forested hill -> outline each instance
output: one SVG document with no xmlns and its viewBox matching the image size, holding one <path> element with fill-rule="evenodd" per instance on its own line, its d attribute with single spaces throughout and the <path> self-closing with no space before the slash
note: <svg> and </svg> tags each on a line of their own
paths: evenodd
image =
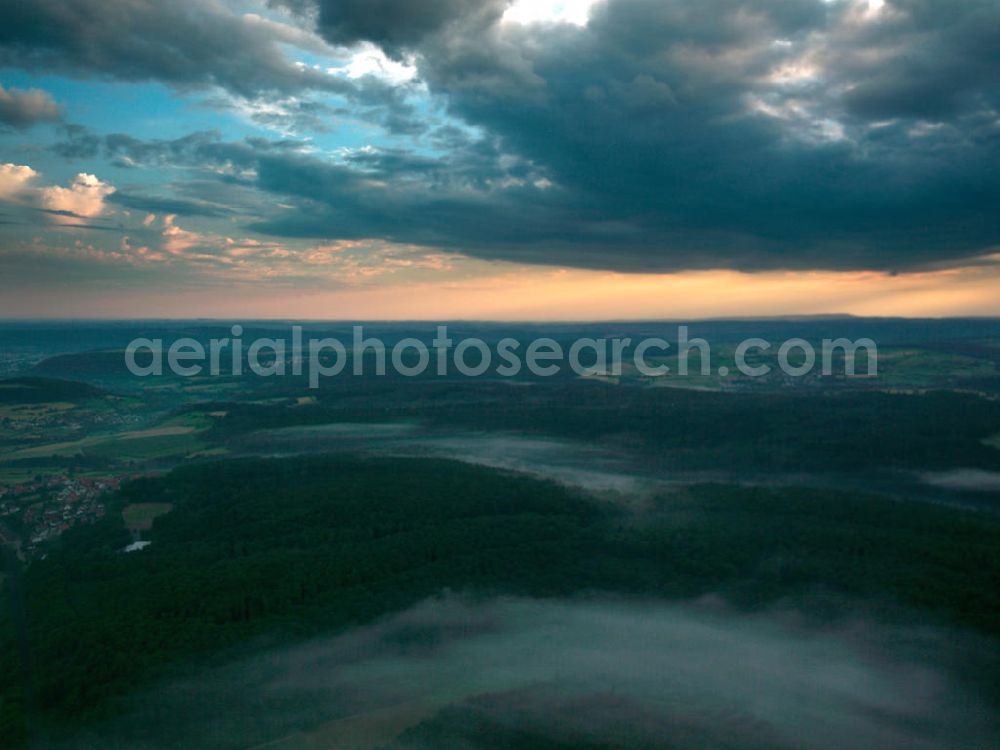
<svg viewBox="0 0 1000 750">
<path fill-rule="evenodd" d="M 40 377 L 20 377 L 0 381 L 0 404 L 34 404 L 52 402 L 71 402 L 75 403 L 107 395 L 103 389 L 82 382 Z"/>
<path fill-rule="evenodd" d="M 285 641 L 342 629 L 399 609 L 440 590 L 556 596 L 595 590 L 676 599 L 716 592 L 746 608 L 799 600 L 824 592 L 886 614 L 919 612 L 917 619 L 972 628 L 989 636 L 1000 636 L 1000 523 L 993 516 L 851 494 L 808 490 L 702 486 L 672 491 L 637 512 L 581 497 L 556 485 L 496 470 L 437 460 L 315 456 L 280 460 L 243 460 L 183 467 L 164 477 L 133 481 L 113 499 L 104 522 L 67 532 L 46 559 L 36 561 L 23 573 L 31 682 L 25 686 L 10 606 L 0 624 L 0 717 L 6 742 L 74 725 L 99 712 L 114 711 L 115 698 L 172 668 L 226 658 L 250 643 Z M 163 511 L 148 536 L 151 546 L 135 553 L 122 552 L 130 539 L 120 516 L 123 507 L 154 503 Z"/>
</svg>

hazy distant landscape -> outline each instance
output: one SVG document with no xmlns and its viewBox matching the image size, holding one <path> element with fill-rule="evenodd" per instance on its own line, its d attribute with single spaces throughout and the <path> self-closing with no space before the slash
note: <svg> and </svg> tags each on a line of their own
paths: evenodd
<svg viewBox="0 0 1000 750">
<path fill-rule="evenodd" d="M 755 747 L 985 747 L 1000 737 L 1000 556 L 1000 372 L 1000 324 L 842 320 L 859 335 L 891 336 L 879 379 L 824 377 L 760 383 L 581 378 L 341 375 L 310 389 L 303 378 L 240 376 L 138 378 L 123 370 L 124 344 L 137 335 L 210 337 L 218 326 L 192 324 L 5 324 L 0 331 L 9 358 L 0 389 L 0 504 L 5 549 L 2 706 L 5 741 L 44 747 L 368 748 Z M 794 327 L 819 340 L 834 321 L 759 322 L 777 336 Z M 704 322 L 698 332 L 724 342 L 750 323 Z M 487 338 L 533 331 L 470 326 L 467 331 Z M 390 341 L 424 330 L 402 324 L 379 330 Z M 608 335 L 606 325 L 567 329 L 562 336 Z M 634 324 L 638 332 L 668 331 L 667 324 Z M 285 324 L 261 324 L 261 333 L 280 336 Z M 342 337 L 348 326 L 315 329 Z"/>
</svg>

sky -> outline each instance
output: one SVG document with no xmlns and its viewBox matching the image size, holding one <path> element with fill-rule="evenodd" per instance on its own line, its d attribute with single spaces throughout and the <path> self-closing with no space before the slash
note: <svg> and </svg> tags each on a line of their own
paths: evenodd
<svg viewBox="0 0 1000 750">
<path fill-rule="evenodd" d="M 600 319 L 822 314 L 927 316 L 1000 315 L 1000 7 L 996 0 L 49 0 L 0 4 L 0 317 L 252 317 L 342 319 Z"/>
</svg>

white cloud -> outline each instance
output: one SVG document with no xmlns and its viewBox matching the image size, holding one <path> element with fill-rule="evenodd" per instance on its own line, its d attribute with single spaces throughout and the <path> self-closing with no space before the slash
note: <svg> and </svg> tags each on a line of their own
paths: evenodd
<svg viewBox="0 0 1000 750">
<path fill-rule="evenodd" d="M 587 24 L 591 7 L 596 4 L 599 0 L 516 0 L 506 11 L 503 16 L 503 21 L 524 24 L 544 22 L 559 22 L 582 26 Z"/>
<path fill-rule="evenodd" d="M 408 62 L 402 62 L 391 59 L 377 46 L 368 42 L 364 42 L 358 46 L 347 64 L 340 68 L 330 69 L 334 73 L 343 73 L 349 78 L 354 79 L 369 75 L 393 85 L 398 85 L 413 80 L 417 75 L 416 66 Z"/>
<path fill-rule="evenodd" d="M 885 0 L 867 0 L 867 9 L 868 13 L 872 14 L 876 14 L 880 12 L 885 5 Z"/>
<path fill-rule="evenodd" d="M 58 223 L 70 225 L 79 224 L 81 219 L 96 218 L 105 212 L 105 198 L 115 192 L 116 188 L 91 174 L 79 173 L 68 188 L 58 186 L 46 187 L 41 190 L 41 201 L 43 206 L 49 210 L 68 213 L 55 215 Z"/>
<path fill-rule="evenodd" d="M 206 244 L 204 238 L 196 232 L 185 230 L 175 223 L 176 215 L 170 214 L 163 217 L 164 228 L 162 232 L 163 242 L 163 249 L 170 254 L 180 254 L 191 248 L 202 244 Z"/>
<path fill-rule="evenodd" d="M 0 201 L 17 201 L 19 197 L 28 187 L 30 182 L 38 173 L 29 166 L 6 163 L 0 165 Z"/>
</svg>

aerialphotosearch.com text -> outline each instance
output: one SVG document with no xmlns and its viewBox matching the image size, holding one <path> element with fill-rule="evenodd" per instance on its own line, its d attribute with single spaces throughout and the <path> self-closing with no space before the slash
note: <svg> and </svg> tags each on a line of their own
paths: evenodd
<svg viewBox="0 0 1000 750">
<path fill-rule="evenodd" d="M 363 325 L 353 325 L 347 341 L 331 337 L 305 339 L 303 326 L 291 326 L 289 337 L 259 337 L 245 342 L 241 325 L 232 325 L 229 336 L 202 341 L 192 338 L 179 338 L 168 343 L 156 338 L 136 338 L 126 347 L 125 362 L 129 372 L 138 377 L 158 376 L 168 372 L 181 377 L 253 374 L 258 377 L 307 376 L 310 388 L 318 388 L 322 379 L 345 375 L 386 375 L 389 370 L 405 378 L 425 375 L 510 378 L 529 373 L 537 377 L 551 377 L 569 371 L 581 377 L 619 377 L 625 372 L 647 378 L 696 374 L 758 378 L 771 374 L 776 368 L 792 379 L 820 371 L 821 375 L 871 376 L 877 376 L 877 347 L 873 339 L 823 339 L 818 345 L 801 338 L 792 338 L 776 344 L 760 338 L 748 338 L 734 345 L 729 363 L 714 367 L 710 342 L 691 335 L 688 326 L 678 326 L 673 342 L 661 337 L 577 338 L 566 342 L 543 336 L 525 342 L 508 336 L 492 342 L 476 337 L 451 338 L 446 324 L 437 326 L 435 336 L 428 342 L 411 336 L 386 344 L 380 337 L 366 337 Z M 864 372 L 857 372 L 856 359 L 864 363 Z"/>
</svg>

